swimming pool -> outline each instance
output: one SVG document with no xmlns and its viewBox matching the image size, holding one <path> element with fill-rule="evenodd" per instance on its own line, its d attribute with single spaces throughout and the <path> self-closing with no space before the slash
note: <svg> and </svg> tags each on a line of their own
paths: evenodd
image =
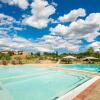
<svg viewBox="0 0 100 100">
<path fill-rule="evenodd" d="M 73 73 L 67 73 L 59 71 L 56 71 L 49 68 L 42 68 L 29 66 L 23 67 L 19 66 L 21 67 L 18 67 L 0 68 L 0 72 L 3 72 L 1 73 L 0 74 L 0 81 L 3 86 L 6 90 L 7 93 L 8 91 L 9 96 L 12 97 L 12 100 L 55 100 L 53 99 L 61 96 L 77 87 L 90 79 L 91 79 L 91 77 L 86 75 L 79 74 Z M 2 96 L 1 95 L 0 100 L 2 100 Z M 11 99 L 6 99 L 9 100 Z"/>
<path fill-rule="evenodd" d="M 100 73 L 100 65 L 90 64 L 74 64 L 70 65 L 62 65 L 57 67 L 68 69 L 72 69 L 84 71 L 93 72 Z"/>
</svg>

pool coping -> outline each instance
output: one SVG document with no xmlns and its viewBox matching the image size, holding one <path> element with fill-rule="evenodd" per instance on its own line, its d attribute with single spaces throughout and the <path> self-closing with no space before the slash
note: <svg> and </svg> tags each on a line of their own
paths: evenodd
<svg viewBox="0 0 100 100">
<path fill-rule="evenodd" d="M 58 98 L 57 100 L 72 100 L 81 93 L 94 83 L 98 80 L 100 79 L 100 76 L 96 76 L 86 82 L 77 87 L 71 91 Z"/>
<path fill-rule="evenodd" d="M 93 83 L 92 85 L 89 86 L 89 87 L 79 94 L 79 95 L 76 96 L 73 100 L 85 100 L 86 99 L 87 100 L 87 99 L 89 96 L 92 96 L 93 97 L 91 94 L 96 88 L 100 84 L 100 79 L 99 79 Z M 99 99 L 99 98 L 96 98 L 96 99 Z M 92 100 L 94 100 L 93 98 Z M 95 96 L 94 96 L 95 97 Z M 99 96 L 100 97 L 100 96 Z"/>
</svg>

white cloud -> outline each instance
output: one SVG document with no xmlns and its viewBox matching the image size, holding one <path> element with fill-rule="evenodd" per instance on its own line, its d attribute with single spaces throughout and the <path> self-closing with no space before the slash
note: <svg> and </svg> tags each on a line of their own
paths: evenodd
<svg viewBox="0 0 100 100">
<path fill-rule="evenodd" d="M 43 52 L 55 52 L 53 50 L 43 46 L 38 46 L 34 48 L 38 50 L 36 51 Z"/>
<path fill-rule="evenodd" d="M 59 22 L 58 21 L 51 18 L 49 19 L 52 24 L 58 24 Z"/>
<path fill-rule="evenodd" d="M 11 31 L 20 31 L 24 29 L 21 25 L 21 22 L 19 21 L 15 21 L 17 20 L 12 17 L 1 13 L 0 14 L 0 34 L 6 34 Z M 14 25 L 18 25 L 19 26 L 14 26 Z"/>
<path fill-rule="evenodd" d="M 18 27 L 13 27 L 14 30 L 20 31 L 25 29 L 26 28 Z"/>
<path fill-rule="evenodd" d="M 50 3 L 56 7 L 58 6 L 57 3 L 54 2 Z"/>
<path fill-rule="evenodd" d="M 21 8 L 23 9 L 27 9 L 27 8 L 29 5 L 28 0 L 0 0 L 0 1 L 4 3 L 8 3 L 10 5 L 17 5 Z"/>
<path fill-rule="evenodd" d="M 58 35 L 65 35 L 67 32 L 68 31 L 68 27 L 64 25 L 59 24 L 54 28 L 50 28 L 50 30 L 54 35 L 56 33 Z"/>
<path fill-rule="evenodd" d="M 31 40 L 21 37 L 20 37 L 16 35 L 15 35 L 12 37 L 8 36 L 10 35 L 3 36 L 5 35 L 1 36 L 0 37 L 0 50 L 4 50 L 8 49 L 13 50 L 20 50 L 27 51 L 38 52 L 36 51 L 43 52 L 53 52 L 53 48 L 52 50 L 48 45 L 47 46 L 45 42 L 43 43 L 41 43 L 41 39 L 39 42 L 32 42 Z"/>
<path fill-rule="evenodd" d="M 4 25 L 8 25 L 9 23 L 9 25 L 13 22 L 15 22 L 14 18 L 1 13 L 0 14 L 0 26 Z"/>
<path fill-rule="evenodd" d="M 69 13 L 64 15 L 65 16 L 61 16 L 57 19 L 61 22 L 70 22 L 74 21 L 79 17 L 84 17 L 86 14 L 85 10 L 82 8 L 78 8 L 80 9 L 75 9 L 70 12 Z"/>
<path fill-rule="evenodd" d="M 86 19 L 87 22 L 91 24 L 96 24 L 100 26 L 100 13 L 91 13 Z"/>
<path fill-rule="evenodd" d="M 55 13 L 55 9 L 53 5 L 48 4 L 48 2 L 44 0 L 34 0 L 31 6 L 32 8 L 31 13 L 33 14 L 31 15 L 24 15 L 23 18 L 24 18 L 23 23 L 25 24 L 39 29 L 47 27 L 47 26 L 50 21 L 57 24 L 55 27 L 51 28 L 50 29 L 51 33 L 48 35 L 46 35 L 39 39 L 36 39 L 36 41 L 32 41 L 18 36 L 11 37 L 6 35 L 9 30 L 17 30 L 19 31 L 23 29 L 22 27 L 14 27 L 13 24 L 19 24 L 20 26 L 21 22 L 20 21 L 16 21 L 13 17 L 2 14 L 0 14 L 0 46 L 1 49 L 6 49 L 8 48 L 18 50 L 28 50 L 44 52 L 52 52 L 57 49 L 64 48 L 68 50 L 68 51 L 75 52 L 79 51 L 79 50 L 83 43 L 84 44 L 81 39 L 85 39 L 88 42 L 92 42 L 88 47 L 92 46 L 96 51 L 100 51 L 100 42 L 95 42 L 95 38 L 100 34 L 99 29 L 100 31 L 100 13 L 92 13 L 84 19 L 76 19 L 79 17 L 85 16 L 85 10 L 80 8 L 81 9 L 74 10 L 70 12 L 70 13 L 63 17 L 61 18 L 64 20 L 59 20 L 62 22 L 73 21 L 68 25 L 59 24 L 56 20 L 54 20 L 49 16 Z M 7 28 L 3 26 L 5 26 L 6 24 Z M 3 35 L 1 35 L 2 34 L 3 32 Z M 39 12 L 40 10 L 40 14 Z"/>
<path fill-rule="evenodd" d="M 69 51 L 72 52 L 77 52 L 79 49 L 81 42 L 80 40 L 78 41 L 73 40 L 75 41 L 72 40 L 67 40 L 63 38 L 60 36 L 46 35 L 41 38 L 43 40 L 42 44 L 47 45 L 48 45 L 48 48 L 54 49 L 54 50 L 62 48 L 64 48 Z"/>
<path fill-rule="evenodd" d="M 78 52 L 82 46 L 82 44 L 84 44 L 81 39 L 85 39 L 89 42 L 91 42 L 95 41 L 95 38 L 99 35 L 100 35 L 99 31 L 100 29 L 100 23 L 98 22 L 100 17 L 99 12 L 98 14 L 96 13 L 92 13 L 83 20 L 84 19 L 80 19 L 76 21 L 74 21 L 68 26 L 60 24 L 59 24 L 55 27 L 54 28 L 50 28 L 51 33 L 50 35 L 46 35 L 39 39 L 37 43 L 34 43 L 34 49 L 35 47 L 42 52 L 45 51 L 43 52 L 47 51 L 50 52 L 50 51 L 62 48 L 64 48 L 69 51 L 72 52 Z M 96 46 L 95 51 L 99 50 L 98 46 Z M 97 19 L 94 19 L 95 17 Z M 91 19 L 92 17 L 93 19 Z"/>
<path fill-rule="evenodd" d="M 95 41 L 95 38 L 100 35 L 100 33 L 99 32 L 95 32 L 91 34 L 91 33 L 86 34 L 84 37 L 88 42 L 92 42 Z"/>
<path fill-rule="evenodd" d="M 62 37 L 64 41 L 63 42 L 63 43 L 58 42 L 60 41 L 56 41 L 60 46 L 61 47 L 57 46 L 56 47 L 62 48 L 62 47 L 67 49 L 68 50 L 73 51 L 71 50 L 76 51 L 78 51 L 82 46 L 82 44 L 85 44 L 80 40 L 84 39 L 88 42 L 92 42 L 95 41 L 95 38 L 100 35 L 100 31 L 99 33 L 100 27 L 100 13 L 92 13 L 83 20 L 84 19 L 79 19 L 76 21 L 71 22 L 69 25 L 70 26 L 59 24 L 53 28 L 50 28 L 51 34 Z M 98 49 L 96 46 L 96 50 Z M 48 39 L 47 40 L 48 42 Z"/>
<path fill-rule="evenodd" d="M 31 3 L 32 10 L 31 11 L 32 15 L 30 15 L 30 16 L 25 18 L 23 21 L 24 24 L 25 22 L 25 24 L 39 29 L 47 27 L 48 23 L 50 22 L 50 18 L 49 17 L 53 14 L 55 13 L 55 9 L 53 5 L 48 4 L 48 2 L 44 0 L 34 0 L 32 4 Z"/>
<path fill-rule="evenodd" d="M 85 39 L 89 42 L 92 42 L 99 34 L 100 36 L 100 31 L 99 33 L 100 27 L 100 20 L 99 22 L 100 18 L 100 13 L 92 13 L 94 14 L 90 14 L 85 20 L 80 19 L 76 21 L 74 21 L 68 26 L 59 24 L 55 27 L 54 28 L 50 28 L 51 34 L 54 33 L 55 35 L 59 35 L 62 36 L 67 39 L 74 39 L 72 40 L 77 39 Z"/>
<path fill-rule="evenodd" d="M 17 49 L 29 47 L 31 44 L 32 43 L 28 40 L 17 36 L 12 37 L 8 36 L 2 36 L 0 39 L 0 46 L 1 46 L 12 49 Z M 29 45 L 26 45 L 27 44 Z"/>
<path fill-rule="evenodd" d="M 8 36 L 10 35 L 6 34 L 12 30 L 13 30 L 13 32 L 22 30 L 24 29 L 23 27 L 13 26 L 14 23 L 14 25 L 16 24 L 20 25 L 21 24 L 20 21 L 16 21 L 13 17 L 2 14 L 0 14 L 0 50 L 10 49 L 13 50 L 26 50 L 24 51 L 29 50 L 34 51 L 47 52 L 45 51 L 50 52 L 54 51 L 47 45 L 46 45 L 45 41 L 42 45 L 41 43 L 41 39 L 40 38 L 40 42 L 32 42 L 32 41 L 18 36 L 14 35 L 14 37 Z M 5 26 L 7 27 L 4 27 Z"/>
<path fill-rule="evenodd" d="M 87 46 L 87 48 L 92 47 L 93 47 L 95 51 L 100 52 L 100 42 L 96 41 L 92 43 Z"/>
</svg>

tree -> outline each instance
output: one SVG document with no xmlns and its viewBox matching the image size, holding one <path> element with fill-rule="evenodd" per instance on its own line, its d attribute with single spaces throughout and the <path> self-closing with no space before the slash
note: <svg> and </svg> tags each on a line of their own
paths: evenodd
<svg viewBox="0 0 100 100">
<path fill-rule="evenodd" d="M 18 63 L 18 64 L 22 64 L 22 59 L 19 57 L 17 57 L 15 58 Z"/>
<path fill-rule="evenodd" d="M 11 57 L 12 55 L 13 57 L 14 53 L 13 51 L 9 51 L 8 53 Z"/>
<path fill-rule="evenodd" d="M 87 55 L 92 56 L 93 56 L 94 52 L 94 51 L 93 47 L 90 47 L 87 51 Z"/>
<path fill-rule="evenodd" d="M 11 55 L 10 54 L 6 54 L 0 53 L 0 59 L 10 60 L 11 59 Z"/>
</svg>

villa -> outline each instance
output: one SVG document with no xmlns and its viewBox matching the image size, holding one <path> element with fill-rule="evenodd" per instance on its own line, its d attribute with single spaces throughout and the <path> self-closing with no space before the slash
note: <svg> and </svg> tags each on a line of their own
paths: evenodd
<svg viewBox="0 0 100 100">
<path fill-rule="evenodd" d="M 1 51 L 1 53 L 6 54 L 10 53 L 9 52 L 9 50 L 3 50 L 5 51 Z"/>
<path fill-rule="evenodd" d="M 31 55 L 31 52 L 18 51 L 5 50 L 0 52 L 4 54 L 9 54 L 9 52 L 10 52 L 15 55 L 27 55 L 25 56 L 30 55 Z"/>
</svg>

